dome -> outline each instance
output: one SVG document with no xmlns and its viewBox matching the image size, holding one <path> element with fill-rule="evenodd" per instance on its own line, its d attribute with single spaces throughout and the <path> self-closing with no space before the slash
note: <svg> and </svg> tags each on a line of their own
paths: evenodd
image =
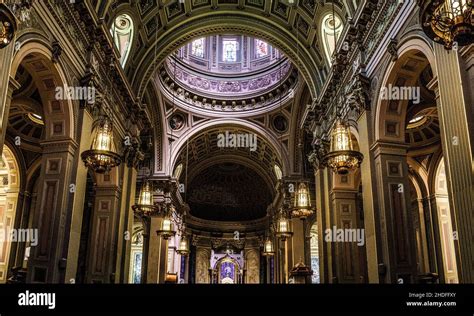
<svg viewBox="0 0 474 316">
<path fill-rule="evenodd" d="M 174 54 L 168 57 L 161 67 L 160 72 L 160 80 L 164 91 L 168 93 L 168 99 L 174 95 L 189 105 L 197 106 L 201 109 L 212 111 L 234 111 L 241 112 L 275 106 L 280 96 L 287 97 L 296 84 L 297 80 L 297 71 L 287 57 L 278 50 L 263 40 L 243 35 L 215 35 L 196 39 L 183 46 Z"/>
</svg>

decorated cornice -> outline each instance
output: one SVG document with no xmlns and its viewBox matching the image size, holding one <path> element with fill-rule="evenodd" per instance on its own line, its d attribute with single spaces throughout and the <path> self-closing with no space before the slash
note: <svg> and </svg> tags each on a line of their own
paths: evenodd
<svg viewBox="0 0 474 316">
<path fill-rule="evenodd" d="M 230 76 L 223 74 L 210 74 L 194 69 L 174 58 L 172 59 L 168 58 L 161 69 L 165 71 L 169 75 L 164 79 L 174 80 L 185 88 L 197 94 L 211 99 L 218 98 L 233 100 L 240 98 L 247 98 L 257 97 L 271 91 L 275 86 L 279 86 L 280 83 L 288 80 L 290 76 L 295 75 L 290 61 L 285 60 L 280 63 L 275 64 L 264 71 L 242 75 L 236 75 Z"/>
<path fill-rule="evenodd" d="M 160 85 L 164 88 L 162 92 L 168 100 L 172 100 L 174 95 L 175 101 L 181 101 L 186 103 L 186 108 L 190 107 L 200 110 L 204 110 L 217 113 L 234 112 L 252 112 L 259 109 L 268 108 L 269 111 L 280 105 L 280 101 L 285 104 L 291 96 L 298 83 L 298 73 L 288 62 L 286 69 L 282 71 L 285 75 L 280 85 L 276 74 L 279 70 L 274 71 L 252 79 L 228 80 L 211 80 L 197 77 L 193 74 L 186 73 L 184 69 L 176 73 L 176 81 L 164 65 L 160 70 Z M 193 85 L 199 85 L 198 89 L 194 89 Z"/>
<path fill-rule="evenodd" d="M 264 232 L 268 224 L 268 218 L 263 218 L 258 220 L 233 222 L 215 221 L 207 220 L 198 218 L 191 215 L 187 215 L 186 219 L 187 227 L 193 231 L 216 232 L 224 232 L 232 233 L 238 231 L 239 233 L 252 232 L 257 232 L 259 231 Z"/>
</svg>

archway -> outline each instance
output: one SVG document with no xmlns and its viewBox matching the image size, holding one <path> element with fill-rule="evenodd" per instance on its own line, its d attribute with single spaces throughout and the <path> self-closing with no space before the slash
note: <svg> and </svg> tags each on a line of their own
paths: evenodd
<svg viewBox="0 0 474 316">
<path fill-rule="evenodd" d="M 61 65 L 52 62 L 53 57 L 51 49 L 39 41 L 29 39 L 25 41 L 23 45 L 15 55 L 12 64 L 11 73 L 16 75 L 22 67 L 31 75 L 33 81 L 36 85 L 40 98 L 42 104 L 44 117 L 40 118 L 44 121 L 45 128 L 45 140 L 66 138 L 75 139 L 74 126 L 74 113 L 71 100 L 56 98 L 57 89 L 63 89 L 69 85 L 69 81 L 62 69 Z"/>
<path fill-rule="evenodd" d="M 241 268 L 238 262 L 233 258 L 227 255 L 216 262 L 215 268 L 217 272 L 217 284 L 239 284 L 239 276 Z"/>
<path fill-rule="evenodd" d="M 24 44 L 16 51 L 12 63 L 11 72 L 14 76 L 19 89 L 13 93 L 13 100 L 8 100 L 12 105 L 9 111 L 8 137 L 12 139 L 25 161 L 25 165 L 38 167 L 38 176 L 33 189 L 37 191 L 38 195 L 34 210 L 22 207 L 22 228 L 33 227 L 38 233 L 38 241 L 30 247 L 18 247 L 15 251 L 15 264 L 21 266 L 23 253 L 29 250 L 27 282 L 58 282 L 63 278 L 57 263 L 59 259 L 67 257 L 66 250 L 58 246 L 69 239 L 69 228 L 67 224 L 70 218 L 67 206 L 71 197 L 68 190 L 70 184 L 75 151 L 77 147 L 75 141 L 74 112 L 71 100 L 67 96 L 58 97 L 58 90 L 64 91 L 70 83 L 63 70 L 63 62 L 54 58 L 50 45 L 46 39 L 39 34 L 25 38 L 21 37 L 17 40 Z M 28 216 L 32 216 L 31 222 L 26 223 Z"/>
<path fill-rule="evenodd" d="M 183 155 L 186 151 L 186 146 L 195 141 L 201 141 L 206 134 L 213 136 L 211 138 L 213 146 L 208 145 L 214 150 L 219 149 L 217 143 L 221 134 L 227 132 L 231 134 L 238 135 L 242 134 L 253 135 L 257 136 L 257 150 L 251 153 L 256 153 L 262 149 L 268 152 L 267 156 L 271 158 L 280 165 L 283 175 L 287 175 L 290 169 L 288 156 L 285 151 L 282 155 L 282 148 L 277 137 L 257 124 L 240 119 L 217 119 L 205 123 L 187 131 L 180 136 L 176 143 L 172 145 L 171 159 L 169 174 L 173 174 L 173 168 L 183 162 Z M 250 148 L 240 147 L 243 149 L 237 148 L 237 151 L 244 151 L 249 152 Z M 274 164 L 268 164 L 272 169 Z M 264 147 L 259 145 L 264 143 Z"/>
<path fill-rule="evenodd" d="M 388 223 L 387 227 L 380 230 L 384 250 L 381 260 L 386 261 L 390 268 L 384 276 L 388 282 L 436 282 L 436 267 L 435 248 L 438 231 L 430 231 L 436 216 L 430 208 L 430 191 L 427 184 L 432 163 L 438 155 L 442 154 L 439 122 L 435 94 L 430 90 L 436 77 L 436 70 L 432 49 L 424 40 L 415 37 L 403 43 L 398 50 L 398 59 L 390 64 L 381 86 L 374 118 L 375 144 L 373 148 L 377 177 L 379 200 L 381 218 Z"/>
<path fill-rule="evenodd" d="M 133 284 L 137 284 L 141 283 L 142 277 L 143 248 L 143 237 L 142 235 L 143 231 L 143 227 L 140 225 L 135 225 L 133 230 L 132 241 L 131 253 L 129 278 L 128 283 Z"/>
<path fill-rule="evenodd" d="M 458 283 L 458 275 L 454 242 L 457 238 L 453 230 L 453 225 L 449 203 L 448 188 L 448 181 L 445 169 L 444 159 L 440 159 L 438 164 L 434 184 L 435 182 L 435 187 L 436 201 L 440 239 L 441 241 L 442 258 L 444 273 L 444 279 L 445 283 Z"/>
<path fill-rule="evenodd" d="M 4 283 L 7 281 L 8 271 L 12 268 L 8 266 L 10 257 L 10 251 L 12 242 L 25 243 L 31 240 L 22 240 L 23 237 L 29 236 L 30 235 L 19 234 L 20 231 L 15 229 L 14 225 L 18 203 L 18 197 L 20 189 L 20 169 L 16 158 L 8 146 L 4 146 L 2 155 L 0 161 L 0 283 Z"/>
<path fill-rule="evenodd" d="M 186 27 L 179 25 L 165 35 L 152 41 L 151 45 L 141 60 L 132 79 L 134 87 L 138 88 L 139 96 L 143 94 L 147 83 L 151 77 L 156 66 L 155 63 L 161 64 L 165 59 L 169 55 L 183 45 L 194 39 L 204 36 L 222 33 L 233 34 L 243 34 L 267 41 L 284 52 L 298 67 L 309 86 L 313 98 L 317 97 L 322 85 L 323 77 L 317 68 L 322 62 L 320 56 L 318 62 L 316 56 L 312 55 L 305 49 L 305 45 L 293 34 L 287 29 L 276 27 L 262 20 L 258 21 L 238 12 L 232 14 L 215 11 L 211 15 L 207 14 L 206 19 L 199 19 L 196 17 L 186 23 Z M 155 49 L 158 54 L 155 60 Z M 145 74 L 143 77 L 137 74 Z M 225 24 L 221 23 L 225 20 Z"/>
</svg>

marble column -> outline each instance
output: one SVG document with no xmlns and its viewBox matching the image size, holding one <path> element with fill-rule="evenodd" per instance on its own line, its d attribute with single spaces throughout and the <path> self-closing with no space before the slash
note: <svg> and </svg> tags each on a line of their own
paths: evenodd
<svg viewBox="0 0 474 316">
<path fill-rule="evenodd" d="M 13 79 L 10 73 L 13 56 L 15 48 L 16 34 L 10 44 L 4 48 L 0 50 L 0 124 L 0 157 L 2 153 L 8 122 L 9 110 L 13 91 L 19 88 L 19 84 Z M 13 15 L 9 9 L 0 0 L 0 10 L 13 18 Z M 14 28 L 16 33 L 16 23 L 14 23 Z"/>
<path fill-rule="evenodd" d="M 407 158 L 406 159 L 407 146 L 395 143 L 386 143 L 378 141 L 372 147 L 376 173 L 376 187 L 378 199 L 379 213 L 378 223 L 381 237 L 379 241 L 380 250 L 379 260 L 382 265 L 380 279 L 381 283 L 415 283 L 417 280 L 416 257 L 416 245 L 414 235 L 414 231 L 411 214 Z"/>
<path fill-rule="evenodd" d="M 330 228 L 330 233 L 331 241 L 326 240 L 327 234 L 325 233 L 323 237 L 326 242 L 331 242 L 334 249 L 333 253 L 334 257 L 332 259 L 335 263 L 336 269 L 334 272 L 337 278 L 338 283 L 360 283 L 362 274 L 360 264 L 360 256 L 359 252 L 363 251 L 362 244 L 355 240 L 345 240 L 346 232 L 355 232 L 350 235 L 350 238 L 359 237 L 360 227 L 358 227 L 357 210 L 356 200 L 357 196 L 357 190 L 353 189 L 347 189 L 340 183 L 346 183 L 350 181 L 354 181 L 353 177 L 353 173 L 348 175 L 334 175 L 336 187 L 331 190 L 331 201 L 333 206 L 332 219 L 333 224 Z M 340 242 L 337 238 L 340 233 L 345 238 Z"/>
<path fill-rule="evenodd" d="M 337 282 L 333 267 L 333 244 L 325 242 L 324 238 L 326 230 L 333 226 L 332 215 L 332 203 L 330 203 L 330 191 L 329 189 L 332 185 L 332 180 L 331 171 L 326 168 L 321 169 L 316 169 L 316 200 L 318 235 L 319 262 L 320 268 L 320 283 L 332 283 Z"/>
<path fill-rule="evenodd" d="M 17 81 L 10 77 L 6 82 L 8 82 L 4 100 L 0 100 L 1 109 L 0 118 L 1 116 L 0 123 L 0 156 L 3 152 L 3 148 L 7 131 L 8 125 L 9 112 L 14 91 L 20 88 L 20 84 Z M 0 77 L 0 86 L 2 79 Z M 1 66 L 0 69 L 4 69 Z M 2 50 L 0 50 L 1 55 Z"/>
<path fill-rule="evenodd" d="M 148 262 L 149 256 L 149 246 L 150 232 L 151 218 L 147 216 L 145 216 L 141 218 L 141 219 L 143 227 L 142 237 L 143 242 L 142 257 L 141 276 L 141 280 L 140 283 L 143 284 L 147 283 Z"/>
<path fill-rule="evenodd" d="M 43 150 L 41 166 L 41 172 L 38 182 L 38 202 L 36 206 L 32 227 L 38 230 L 39 241 L 37 246 L 31 248 L 31 255 L 29 259 L 27 281 L 29 283 L 61 283 L 65 280 L 60 278 L 66 267 L 67 260 L 63 257 L 62 252 L 66 237 L 66 220 L 68 209 L 68 201 L 72 198 L 70 189 L 72 169 L 76 167 L 74 164 L 74 158 L 77 153 L 77 143 L 70 139 L 54 139 L 45 141 L 41 143 Z"/>
<path fill-rule="evenodd" d="M 368 112 L 364 111 L 358 118 L 358 130 L 360 139 L 365 141 L 359 142 L 359 149 L 365 158 L 360 167 L 361 174 L 363 207 L 364 217 L 364 223 L 366 243 L 367 272 L 368 278 L 368 283 L 379 283 L 378 262 L 376 219 L 377 217 L 377 209 L 374 179 L 374 166 L 369 145 L 371 142 L 372 129 Z"/>
<path fill-rule="evenodd" d="M 436 201 L 436 195 L 432 194 L 426 198 L 425 204 L 429 205 L 431 216 L 432 214 L 432 227 L 431 231 L 432 241 L 432 246 L 431 250 L 432 250 L 434 256 L 432 264 L 437 268 L 431 272 L 438 272 L 440 282 L 444 284 L 445 276 L 443 260 L 442 245 L 441 246 L 442 240 L 440 234 L 440 228 L 438 216 L 438 209 Z"/>
<path fill-rule="evenodd" d="M 118 231 L 118 235 L 119 237 L 117 247 L 117 251 L 116 270 L 117 272 L 115 280 L 116 283 L 128 283 L 128 279 L 130 267 L 131 252 L 133 228 L 134 220 L 134 216 L 132 208 L 135 202 L 137 174 L 137 170 L 133 164 L 128 163 L 124 168 L 124 173 L 122 187 L 123 187 Z"/>
<path fill-rule="evenodd" d="M 462 48 L 459 52 L 459 56 L 461 77 L 465 102 L 466 116 L 470 118 L 474 117 L 474 45 L 470 45 Z M 470 138 L 470 144 L 472 156 L 474 156 L 474 120 L 468 120 L 467 123 L 469 128 Z"/>
<path fill-rule="evenodd" d="M 32 203 L 32 195 L 29 191 L 24 191 L 19 194 L 17 211 L 18 213 L 15 220 L 15 227 L 22 229 L 28 229 L 28 224 L 30 212 L 30 207 Z M 23 264 L 25 256 L 26 243 L 22 242 L 11 242 L 11 256 L 9 262 L 9 269 L 16 267 L 21 267 Z"/>
<path fill-rule="evenodd" d="M 160 244 L 159 248 L 160 252 L 159 269 L 158 279 L 158 283 L 162 284 L 165 283 L 166 278 L 168 271 L 168 240 L 166 240 L 161 237 L 160 238 Z"/>
<path fill-rule="evenodd" d="M 288 238 L 285 240 L 278 239 L 277 245 L 277 249 L 278 255 L 277 254 L 278 264 L 278 283 L 283 284 L 287 284 L 288 282 L 288 275 L 291 268 L 288 264 L 289 255 L 288 248 Z"/>
<path fill-rule="evenodd" d="M 288 264 L 289 272 L 294 266 L 300 262 L 305 262 L 305 235 L 304 220 L 297 218 L 293 218 L 292 220 L 293 234 L 292 238 L 288 240 L 291 242 L 291 246 L 290 259 Z"/>
<path fill-rule="evenodd" d="M 78 125 L 81 126 L 80 131 L 80 140 L 78 154 L 75 158 L 75 165 L 76 163 L 74 181 L 70 184 L 74 184 L 75 188 L 71 205 L 72 211 L 70 218 L 70 224 L 69 241 L 67 251 L 67 265 L 65 273 L 65 283 L 75 283 L 76 273 L 77 275 L 78 258 L 80 245 L 84 207 L 84 203 L 86 196 L 86 186 L 88 169 L 80 159 L 80 153 L 81 153 L 89 149 L 91 140 L 89 136 L 92 129 L 93 122 L 93 118 L 88 109 L 82 107 L 79 112 L 78 121 Z"/>
<path fill-rule="evenodd" d="M 114 283 L 116 271 L 116 249 L 118 238 L 123 238 L 123 236 L 118 236 L 118 225 L 120 214 L 120 201 L 121 191 L 118 183 L 118 179 L 113 179 L 117 176 L 117 172 L 112 172 L 108 175 L 97 175 L 97 180 L 95 203 L 92 218 L 92 230 L 88 258 L 88 269 L 86 277 L 86 283 Z"/>
<path fill-rule="evenodd" d="M 439 234 L 434 231 L 439 232 L 438 221 L 437 217 L 436 206 L 431 203 L 436 200 L 429 197 L 423 197 L 421 202 L 423 210 L 425 227 L 427 244 L 428 262 L 428 268 L 429 272 L 438 273 L 438 267 L 437 256 L 439 244 Z"/>
<path fill-rule="evenodd" d="M 164 283 L 167 271 L 167 263 L 168 245 L 168 241 L 157 235 L 156 231 L 160 229 L 161 223 L 163 218 L 160 216 L 152 216 L 150 219 L 150 231 L 148 241 L 148 255 L 147 264 L 146 283 L 150 283 L 155 284 L 160 283 Z"/>
<path fill-rule="evenodd" d="M 434 45 L 434 50 L 436 62 L 437 76 L 430 84 L 430 88 L 435 92 L 440 124 L 440 132 L 447 177 L 450 208 L 453 220 L 453 229 L 456 233 L 457 240 L 455 240 L 459 281 L 463 283 L 474 283 L 474 228 L 474 184 L 473 142 L 474 135 L 469 131 L 472 131 L 472 104 L 467 104 L 466 99 L 472 101 L 471 93 L 464 95 L 462 78 L 472 77 L 472 59 L 467 60 L 469 75 L 465 73 L 461 74 L 459 55 L 455 52 L 448 52 L 440 45 Z M 464 86 L 470 86 L 466 82 Z"/>
<path fill-rule="evenodd" d="M 0 218 L 3 222 L 2 229 L 8 231 L 8 229 L 14 228 L 14 224 L 16 220 L 18 206 L 22 198 L 19 195 L 19 190 L 18 186 L 9 188 L 5 195 L 4 205 L 0 205 L 0 212 L 1 216 Z M 6 283 L 8 276 L 8 271 L 11 270 L 12 266 L 9 266 L 10 256 L 15 254 L 12 250 L 15 244 L 22 244 L 22 242 L 11 243 L 7 241 L 3 241 L 1 244 L 0 255 L 0 283 Z M 16 181 L 18 181 L 18 175 L 15 175 Z M 6 163 L 12 163 L 7 161 Z"/>
</svg>

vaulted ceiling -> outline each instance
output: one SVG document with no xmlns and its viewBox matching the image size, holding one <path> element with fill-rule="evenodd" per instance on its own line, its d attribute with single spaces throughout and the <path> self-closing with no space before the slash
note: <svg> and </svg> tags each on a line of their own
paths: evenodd
<svg viewBox="0 0 474 316">
<path fill-rule="evenodd" d="M 278 164 L 281 168 L 281 163 L 279 149 L 270 144 L 267 139 L 251 130 L 236 126 L 217 126 L 201 132 L 186 143 L 181 149 L 178 160 L 175 165 L 183 164 L 184 170 L 179 181 L 183 183 L 187 181 L 190 183 L 204 170 L 215 164 L 229 162 L 246 165 L 253 169 L 264 181 L 269 188 L 275 187 L 277 180 L 274 171 L 274 166 Z M 257 139 L 257 145 L 253 151 L 251 148 L 239 147 L 220 147 L 219 144 L 220 135 L 226 135 L 256 135 Z M 186 172 L 186 165 L 188 169 Z"/>
<path fill-rule="evenodd" d="M 310 0 L 170 0 L 112 1 L 88 0 L 94 7 L 99 18 L 103 18 L 108 27 L 118 15 L 127 14 L 135 24 L 135 33 L 127 63 L 124 68 L 125 74 L 137 96 L 151 106 L 152 120 L 158 121 L 163 134 L 155 133 L 156 156 L 163 155 L 163 161 L 168 161 L 173 170 L 181 164 L 183 168 L 179 181 L 186 186 L 185 200 L 190 206 L 190 212 L 194 217 L 209 221 L 250 221 L 263 218 L 274 197 L 277 180 L 275 166 L 282 168 L 284 176 L 301 172 L 301 158 L 296 148 L 304 138 L 298 127 L 299 113 L 319 95 L 329 71 L 328 61 L 322 43 L 322 17 L 332 12 L 333 7 L 331 1 Z M 269 69 L 268 76 L 274 75 L 274 82 L 260 94 L 252 93 L 229 97 L 223 93 L 211 93 L 200 91 L 179 77 L 180 72 L 195 70 L 183 67 L 176 73 L 176 66 L 166 63 L 170 56 L 192 40 L 215 35 L 242 35 L 264 41 L 282 52 L 286 67 L 281 82 L 273 69 Z M 244 148 L 220 148 L 217 142 L 219 135 L 226 133 L 258 135 L 258 145 L 255 151 Z M 334 1 L 334 8 L 344 23 L 351 16 L 353 1 Z M 261 129 L 263 125 L 270 130 L 261 133 L 251 126 L 256 124 Z M 155 171 L 166 170 L 161 161 Z M 226 124 L 218 123 L 224 119 L 228 120 Z M 240 124 L 228 123 L 234 119 Z M 302 90 L 307 92 L 302 99 Z"/>
<path fill-rule="evenodd" d="M 235 163 L 220 163 L 210 166 L 200 172 L 193 180 L 190 184 L 189 189 L 190 195 L 188 199 L 191 215 L 202 219 L 216 221 L 244 221 L 260 219 L 266 216 L 266 210 L 272 199 L 272 191 L 259 174 L 252 169 L 243 165 Z"/>
<path fill-rule="evenodd" d="M 126 68 L 126 73 L 138 95 L 142 96 L 149 80 L 156 68 L 171 53 L 194 38 L 215 34 L 245 34 L 267 41 L 282 51 L 296 64 L 307 83 L 314 99 L 318 94 L 326 76 L 328 67 L 320 44 L 319 27 L 322 15 L 331 10 L 330 1 L 304 0 L 299 1 L 279 0 L 194 0 L 184 1 L 174 0 L 164 1 L 160 0 L 120 1 L 89 0 L 93 6 L 99 18 L 104 18 L 108 26 L 117 14 L 128 13 L 137 22 L 138 39 L 134 41 L 129 63 Z M 337 13 L 346 20 L 353 12 L 352 1 L 335 1 Z"/>
</svg>

